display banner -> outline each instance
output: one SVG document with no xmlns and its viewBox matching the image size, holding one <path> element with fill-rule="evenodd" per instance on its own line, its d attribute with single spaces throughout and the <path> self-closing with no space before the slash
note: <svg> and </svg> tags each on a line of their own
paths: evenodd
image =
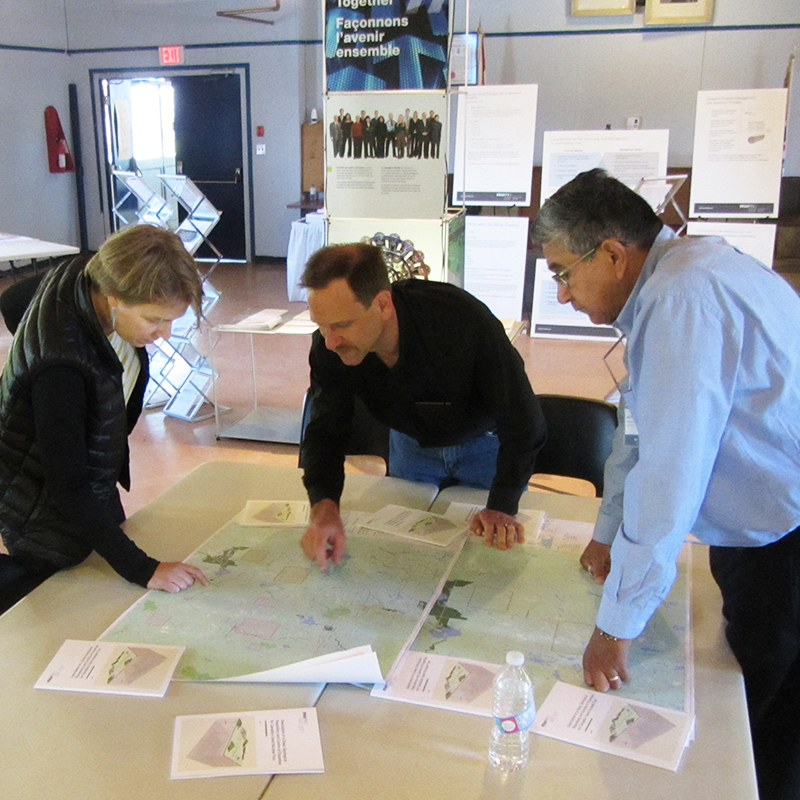
<svg viewBox="0 0 800 800">
<path fill-rule="evenodd" d="M 774 218 L 778 216 L 783 158 L 787 97 L 787 89 L 722 90 L 698 91 L 690 197 L 690 217 L 723 218 L 752 217 Z"/>
<path fill-rule="evenodd" d="M 450 3 L 446 0 L 323 0 L 325 17 L 324 32 L 326 91 L 360 91 L 445 89 L 447 84 L 447 59 Z"/>
<path fill-rule="evenodd" d="M 329 93 L 325 100 L 325 159 L 326 169 L 325 194 L 326 212 L 329 217 L 411 218 L 441 218 L 445 210 L 446 180 L 446 94 L 442 91 L 416 92 L 387 91 L 383 92 Z"/>
<path fill-rule="evenodd" d="M 454 169 L 453 204 L 507 206 L 529 206 L 533 166 L 538 86 L 534 83 L 504 86 L 476 86 L 465 88 L 459 96 Z"/>
<path fill-rule="evenodd" d="M 635 190 L 641 180 L 667 176 L 669 130 L 643 130 L 549 131 L 545 131 L 543 136 L 542 179 L 540 202 L 544 203 L 555 191 L 581 173 L 598 167 L 603 168 L 611 175 Z"/>
</svg>

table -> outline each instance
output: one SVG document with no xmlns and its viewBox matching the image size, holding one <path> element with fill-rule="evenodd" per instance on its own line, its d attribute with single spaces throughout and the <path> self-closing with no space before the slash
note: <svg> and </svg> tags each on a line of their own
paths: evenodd
<svg viewBox="0 0 800 800">
<path fill-rule="evenodd" d="M 484 718 L 371 698 L 365 690 L 350 686 L 328 685 L 317 705 L 326 765 L 325 775 L 277 776 L 270 785 L 265 800 L 297 800 L 319 796 L 329 800 L 374 799 L 477 800 L 569 800 L 580 797 L 595 800 L 673 800 L 677 798 L 756 800 L 757 794 L 741 673 L 725 642 L 722 629 L 719 594 L 709 572 L 704 551 L 694 553 L 692 612 L 695 640 L 697 738 L 684 755 L 680 770 L 675 773 L 532 734 L 530 763 L 524 771 L 505 775 L 489 767 L 486 756 L 490 722 Z M 591 522 L 596 516 L 599 500 L 536 492 L 523 494 L 521 507 L 543 509 L 552 517 Z M 431 510 L 442 513 L 450 501 L 484 503 L 488 493 L 455 486 L 440 493 Z"/>
<path fill-rule="evenodd" d="M 35 269 L 37 260 L 43 258 L 50 258 L 77 254 L 81 251 L 77 247 L 49 242 L 19 235 L 0 233 L 0 261 L 8 261 L 11 265 L 12 273 L 16 278 L 16 268 L 13 261 L 30 259 Z"/>
<path fill-rule="evenodd" d="M 94 640 L 145 591 L 120 579 L 95 553 L 81 565 L 53 576 L 0 618 L 0 695 L 4 717 L 0 729 L 0 798 L 27 800 L 40 797 L 52 800 L 187 800 L 202 796 L 204 800 L 257 800 L 270 779 L 264 776 L 171 781 L 169 777 L 173 721 L 178 715 L 311 706 L 322 692 L 322 685 L 172 683 L 163 699 L 35 690 L 33 685 L 66 638 Z M 241 510 L 248 498 L 306 499 L 299 469 L 218 461 L 201 466 L 128 520 L 125 530 L 151 555 L 163 560 L 181 560 Z M 363 475 L 347 475 L 342 505 L 375 511 L 391 501 L 426 509 L 437 492 L 433 486 Z"/>
<path fill-rule="evenodd" d="M 375 699 L 363 688 L 340 685 L 319 686 L 173 683 L 162 700 L 33 690 L 34 683 L 65 638 L 94 639 L 143 593 L 140 588 L 125 583 L 95 554 L 77 568 L 55 575 L 0 618 L 3 724 L 0 734 L 0 797 L 99 800 L 215 798 L 363 800 L 374 798 L 444 800 L 587 797 L 596 800 L 672 800 L 676 797 L 735 800 L 757 799 L 741 674 L 724 641 L 718 594 L 699 545 L 693 564 L 692 610 L 695 639 L 697 738 L 687 751 L 677 774 L 538 736 L 532 736 L 531 762 L 524 771 L 505 776 L 487 766 L 488 722 L 485 718 Z M 311 705 L 317 703 L 326 768 L 324 775 L 257 776 L 178 781 L 168 779 L 173 719 L 177 715 Z M 154 556 L 166 560 L 182 559 L 240 510 L 248 499 L 303 499 L 305 495 L 299 469 L 219 462 L 203 465 L 136 514 L 126 524 L 129 534 Z M 457 486 L 437 494 L 434 486 L 364 475 L 347 475 L 342 506 L 374 511 L 390 502 L 442 512 L 449 501 L 482 503 L 487 493 Z M 541 508 L 554 517 L 590 521 L 596 515 L 598 500 L 529 491 L 520 503 L 526 508 Z"/>
</svg>

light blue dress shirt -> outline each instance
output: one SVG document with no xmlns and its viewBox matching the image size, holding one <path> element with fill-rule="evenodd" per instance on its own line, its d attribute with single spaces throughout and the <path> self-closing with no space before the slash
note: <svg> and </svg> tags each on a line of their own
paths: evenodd
<svg viewBox="0 0 800 800">
<path fill-rule="evenodd" d="M 629 376 L 623 381 L 620 421 L 605 476 L 605 493 L 593 538 L 611 545 L 612 569 L 605 583 L 597 624 L 605 632 L 625 639 L 638 636 L 674 581 L 676 557 L 689 530 L 708 545 L 755 546 L 771 543 L 800 525 L 800 299 L 786 280 L 717 237 L 677 237 L 665 227 L 647 256 L 641 275 L 614 325 L 627 336 L 625 361 Z M 625 427 L 626 407 L 639 435 L 635 444 L 631 426 Z"/>
</svg>

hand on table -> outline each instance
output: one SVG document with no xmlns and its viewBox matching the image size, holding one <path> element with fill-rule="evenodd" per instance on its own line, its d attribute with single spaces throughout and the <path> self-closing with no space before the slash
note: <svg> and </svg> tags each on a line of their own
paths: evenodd
<svg viewBox="0 0 800 800">
<path fill-rule="evenodd" d="M 153 575 L 147 584 L 147 589 L 158 589 L 173 593 L 177 593 L 193 585 L 196 580 L 203 585 L 208 585 L 209 581 L 200 569 L 192 565 L 180 562 L 160 562 Z"/>
<path fill-rule="evenodd" d="M 300 543 L 304 552 L 309 559 L 317 562 L 322 572 L 326 571 L 330 560 L 335 564 L 339 563 L 345 551 L 346 536 L 339 512 L 338 504 L 329 499 L 322 499 L 311 507 L 309 526 L 302 538 Z"/>
<path fill-rule="evenodd" d="M 627 663 L 631 639 L 614 639 L 603 634 L 599 628 L 595 628 L 583 656 L 584 679 L 586 684 L 593 687 L 601 692 L 620 688 L 623 682 L 627 682 L 630 678 Z"/>
<path fill-rule="evenodd" d="M 524 543 L 524 527 L 514 516 L 485 508 L 474 515 L 470 523 L 470 530 L 477 535 L 484 538 L 484 543 L 488 546 L 495 544 L 499 550 L 511 549 L 515 543 Z"/>
<path fill-rule="evenodd" d="M 611 564 L 610 553 L 610 545 L 605 544 L 598 542 L 593 539 L 587 546 L 580 557 L 580 564 L 589 574 L 593 579 L 595 583 L 602 585 L 609 573 Z"/>
</svg>

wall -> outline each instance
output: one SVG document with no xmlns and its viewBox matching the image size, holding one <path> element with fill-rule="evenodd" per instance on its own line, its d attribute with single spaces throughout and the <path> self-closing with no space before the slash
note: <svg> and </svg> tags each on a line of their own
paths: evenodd
<svg viewBox="0 0 800 800">
<path fill-rule="evenodd" d="M 256 255 L 284 256 L 291 221 L 298 216 L 284 207 L 298 198 L 300 185 L 300 125 L 313 107 L 322 108 L 321 0 L 283 0 L 279 13 L 259 15 L 276 22 L 273 26 L 215 17 L 218 10 L 258 6 L 229 0 L 0 0 L 0 187 L 0 228 L 77 244 L 74 192 L 69 176 L 48 174 L 44 155 L 43 108 L 54 104 L 68 129 L 67 84 L 77 83 L 86 169 L 90 245 L 97 246 L 108 228 L 99 201 L 89 74 L 90 69 L 158 68 L 157 45 L 183 43 L 189 65 L 249 64 L 251 124 L 266 126 L 267 156 L 252 157 Z M 624 126 L 627 116 L 640 115 L 645 128 L 670 128 L 670 166 L 690 166 L 697 90 L 703 89 L 764 88 L 782 86 L 790 52 L 800 44 L 800 26 L 800 13 L 796 0 L 717 0 L 712 26 L 661 29 L 643 25 L 643 13 L 621 17 L 569 17 L 567 0 L 469 0 L 471 29 L 481 22 L 486 33 L 487 83 L 539 83 L 536 162 L 540 164 L 542 131 Z M 787 153 L 800 151 L 798 111 L 794 108 Z M 456 29 L 463 30 L 466 0 L 456 0 Z"/>
<path fill-rule="evenodd" d="M 31 236 L 49 241 L 71 244 L 78 242 L 77 204 L 74 173 L 49 173 L 44 123 L 44 109 L 52 104 L 57 110 L 67 138 L 71 143 L 68 86 L 71 81 L 71 64 L 68 56 L 58 53 L 0 50 L 0 189 L 0 231 Z"/>
</svg>

